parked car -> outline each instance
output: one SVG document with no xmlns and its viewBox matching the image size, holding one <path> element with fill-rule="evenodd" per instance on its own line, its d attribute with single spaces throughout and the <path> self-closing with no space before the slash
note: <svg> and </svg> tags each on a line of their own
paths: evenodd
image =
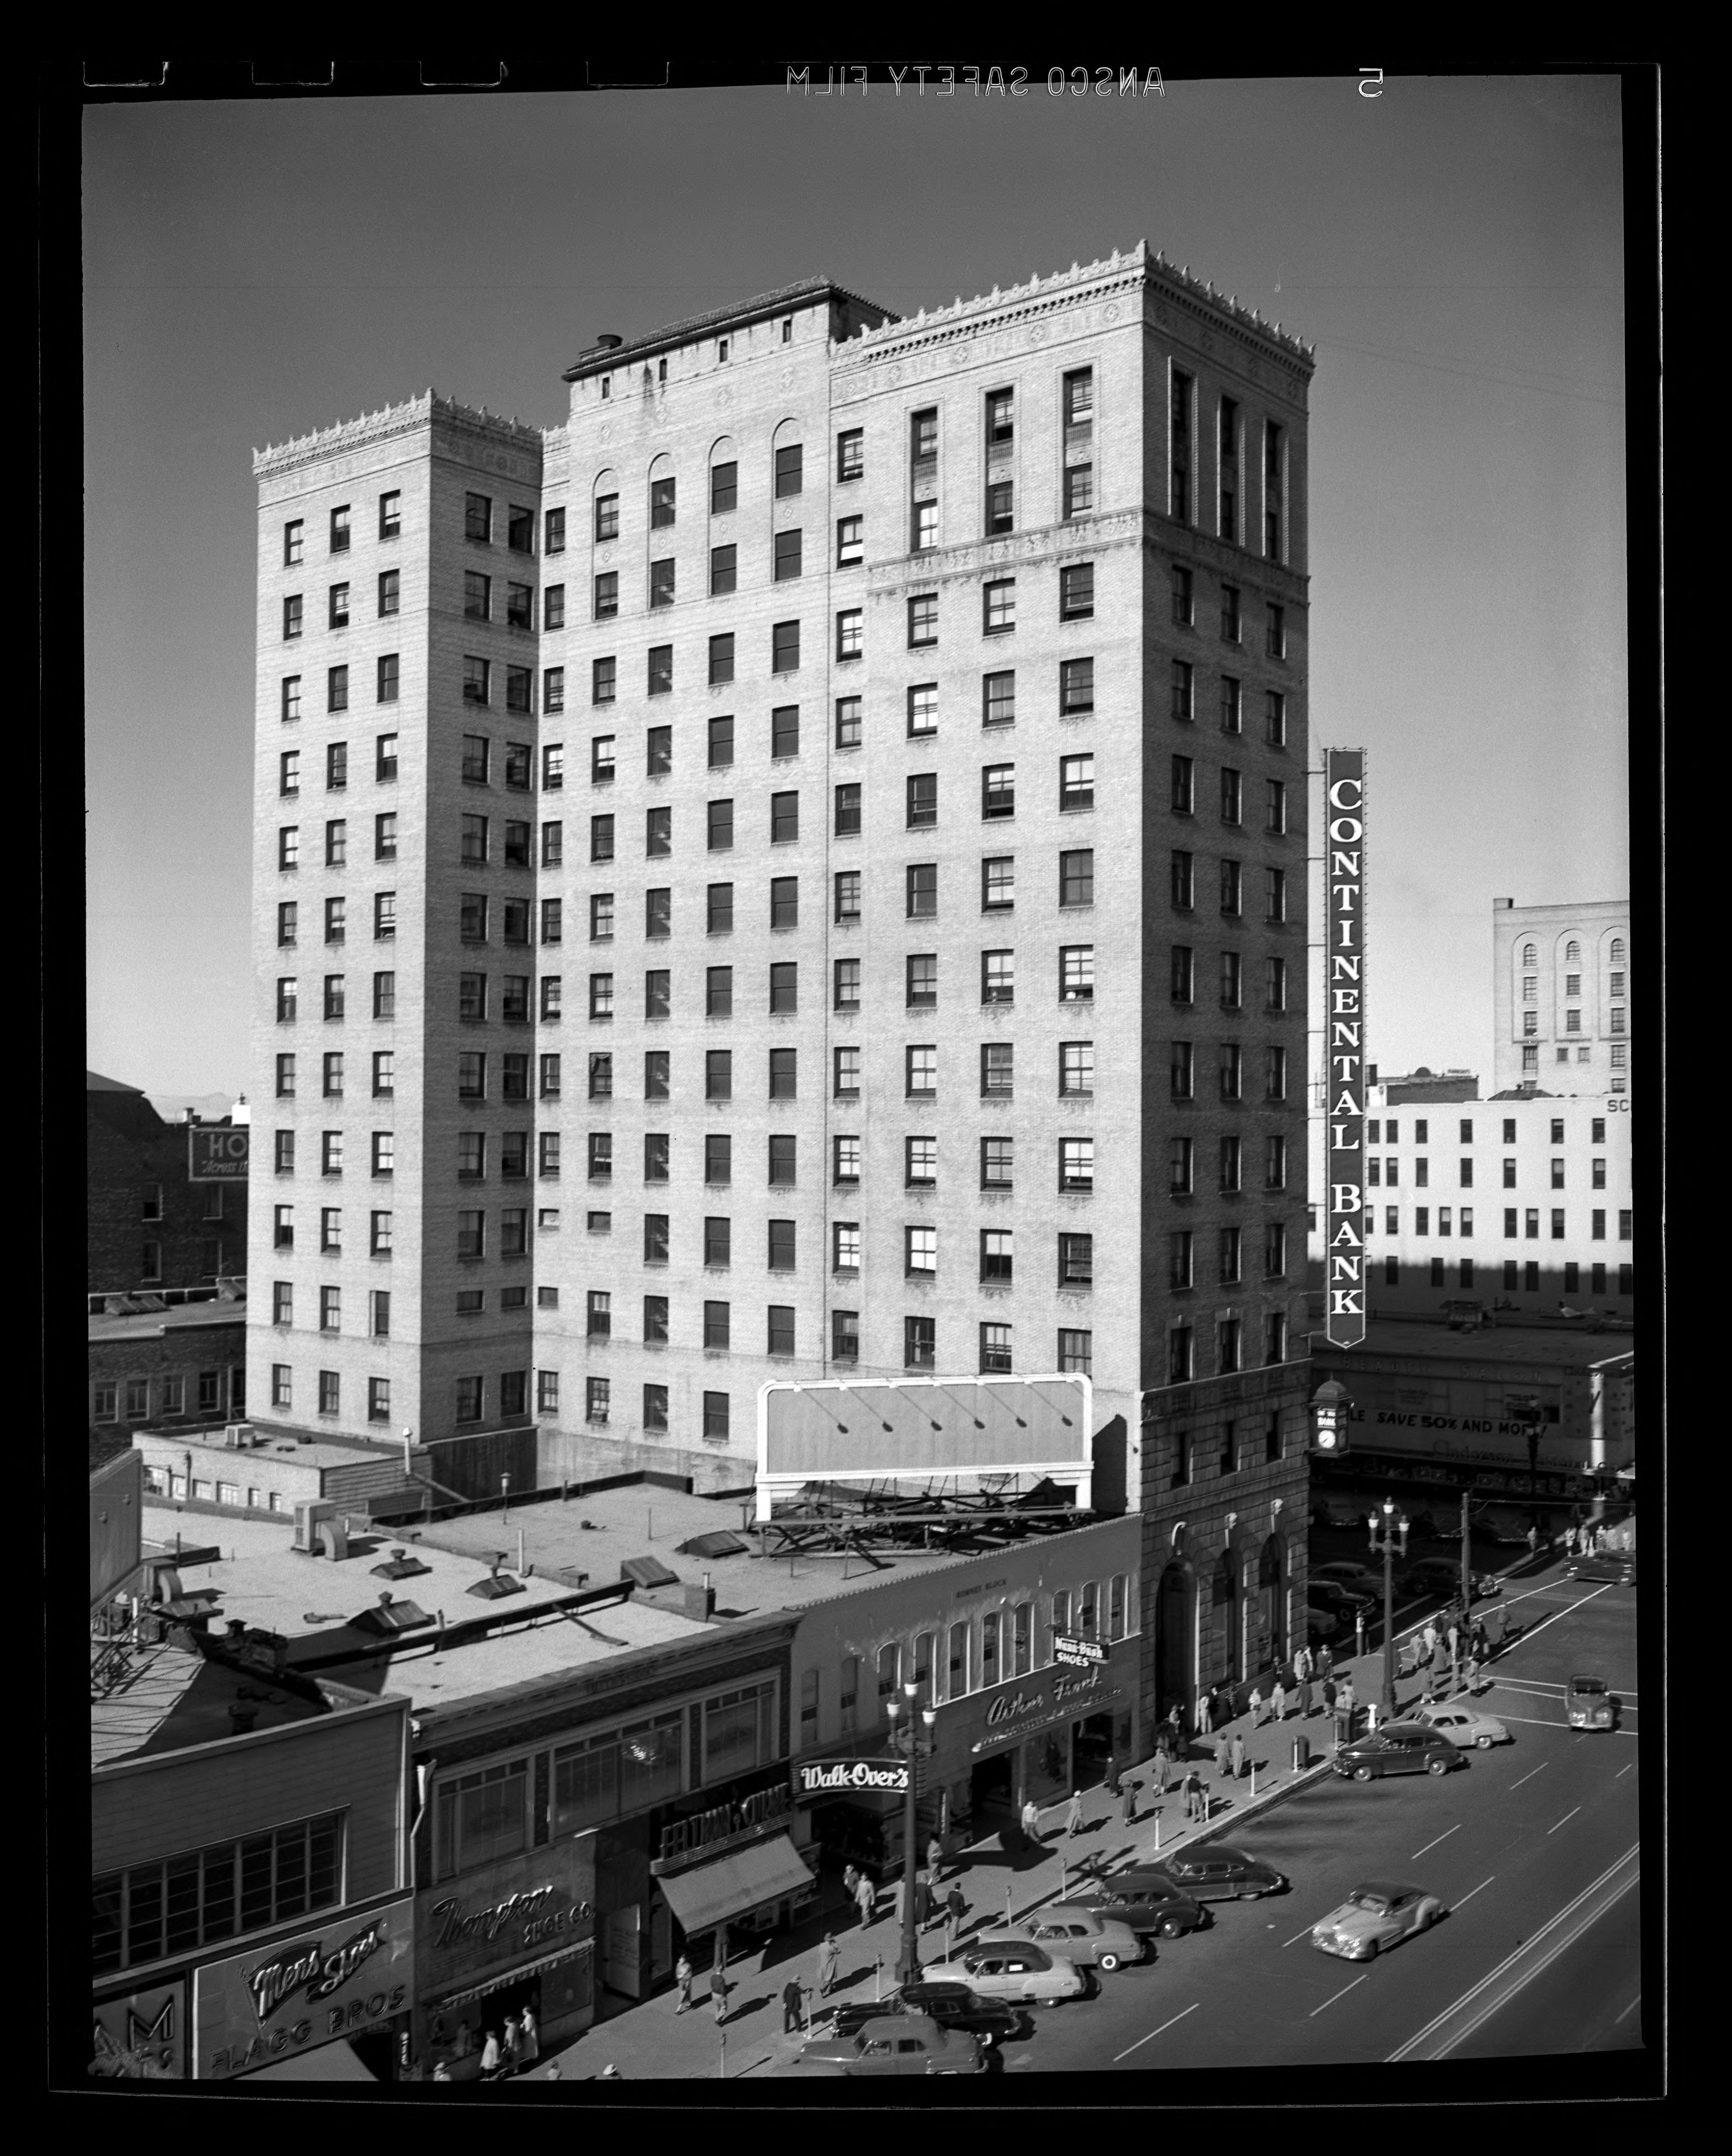
<svg viewBox="0 0 1732 2156">
<path fill-rule="evenodd" d="M 841 2067 L 849 2076 L 977 2073 L 984 2068 L 984 2051 L 975 2036 L 944 2027 L 929 2015 L 881 2015 L 867 2020 L 852 2036 L 830 2035 L 807 2041 L 799 2055 L 802 2061 Z"/>
<path fill-rule="evenodd" d="M 1088 1994 L 1089 1982 L 1073 1958 L 1050 1953 L 1031 1941 L 1010 1937 L 979 1938 L 949 1961 L 926 1964 L 924 1981 L 963 1984 L 983 1997 L 1033 2003 L 1049 2007 Z"/>
<path fill-rule="evenodd" d="M 848 2069 L 842 2065 L 800 2057 L 769 2068 L 764 2078 L 848 2078 Z"/>
<path fill-rule="evenodd" d="M 1086 1892 L 1072 1895 L 1072 1902 L 1124 1923 L 1140 1934 L 1152 1932 L 1169 1939 L 1200 1928 L 1208 1922 L 1208 1913 L 1202 1904 L 1167 1875 L 1156 1869 L 1140 1866 L 1105 1877 Z"/>
<path fill-rule="evenodd" d="M 1411 1934 L 1425 1930 L 1446 1912 L 1441 1900 L 1416 1887 L 1372 1882 L 1355 1887 L 1339 1907 L 1312 1927 L 1311 1943 L 1319 1950 L 1352 1960 L 1368 1960 Z"/>
<path fill-rule="evenodd" d="M 1458 1594 L 1461 1578 L 1459 1564 L 1442 1558 L 1422 1558 L 1408 1567 L 1401 1576 L 1399 1584 L 1403 1592 L 1410 1595 L 1431 1594 L 1446 1597 Z"/>
<path fill-rule="evenodd" d="M 1356 1611 L 1371 1611 L 1376 1605 L 1372 1595 L 1350 1589 L 1332 1579 L 1313 1578 L 1307 1583 L 1307 1601 L 1314 1608 L 1320 1609 L 1351 1625 Z"/>
<path fill-rule="evenodd" d="M 1406 1718 L 1436 1729 L 1459 1748 L 1490 1748 L 1493 1745 L 1511 1741 L 1507 1726 L 1496 1717 L 1453 1702 L 1420 1707 Z"/>
<path fill-rule="evenodd" d="M 1572 1728 L 1612 1728 L 1615 1720 L 1615 1703 L 1603 1679 L 1591 1675 L 1571 1676 L 1565 1693 L 1566 1719 Z"/>
<path fill-rule="evenodd" d="M 1336 1748 L 1330 1762 L 1338 1774 L 1362 1781 L 1393 1774 L 1426 1772 L 1440 1774 L 1463 1763 L 1462 1753 L 1447 1735 L 1414 1719 L 1387 1722 L 1372 1732 Z"/>
<path fill-rule="evenodd" d="M 1381 1599 L 1382 1586 L 1381 1573 L 1375 1575 L 1364 1565 L 1347 1560 L 1336 1560 L 1311 1568 L 1309 1576 L 1309 1584 L 1332 1583 L 1355 1594 L 1376 1600 Z"/>
<path fill-rule="evenodd" d="M 982 1946 L 995 1946 L 1007 1941 L 1033 1941 L 1050 1953 L 1064 1956 L 1074 1963 L 1110 1971 L 1153 1956 L 1146 1939 L 1125 1924 L 1076 1902 L 1052 1903 L 1027 1916 L 1013 1926 L 997 1926 L 981 1938 Z"/>
<path fill-rule="evenodd" d="M 838 2001 L 822 2006 L 812 2016 L 813 2035 L 853 2036 L 870 2020 L 888 2016 L 919 2015 L 928 2017 L 944 2027 L 972 2035 L 986 2049 L 1024 2033 L 1028 2025 L 1026 2016 L 1005 2000 L 984 1997 L 961 1983 L 921 1981 L 900 1987 L 879 2001 Z"/>
<path fill-rule="evenodd" d="M 1164 1860 L 1156 1869 L 1170 1879 L 1186 1895 L 1199 1902 L 1230 1898 L 1256 1898 L 1284 1890 L 1287 1884 L 1285 1877 L 1271 1866 L 1238 1848 L 1217 1844 L 1195 1845 Z"/>
<path fill-rule="evenodd" d="M 1607 1549 L 1594 1554 L 1573 1558 L 1566 1563 L 1565 1574 L 1569 1578 L 1627 1585 L 1635 1584 L 1637 1573 L 1635 1553 Z"/>
</svg>

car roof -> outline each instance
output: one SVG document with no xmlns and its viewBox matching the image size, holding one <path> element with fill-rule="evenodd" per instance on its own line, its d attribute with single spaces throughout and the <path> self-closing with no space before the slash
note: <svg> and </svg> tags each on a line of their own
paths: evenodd
<svg viewBox="0 0 1732 2156">
<path fill-rule="evenodd" d="M 1352 1888 L 1350 1898 L 1364 1895 L 1373 1895 L 1391 1901 L 1420 1894 L 1423 1890 L 1410 1884 L 1406 1885 L 1386 1881 L 1366 1881 Z"/>
<path fill-rule="evenodd" d="M 1570 1685 L 1572 1689 L 1606 1689 L 1606 1681 L 1600 1676 L 1590 1675 L 1571 1676 Z"/>
<path fill-rule="evenodd" d="M 906 2039 L 911 2035 L 928 2035 L 942 2039 L 946 2034 L 937 2022 L 928 2015 L 904 2015 L 876 2016 L 862 2023 L 856 2033 L 858 2037 L 869 2037 L 879 2033 L 886 2038 L 897 2037 Z"/>
</svg>

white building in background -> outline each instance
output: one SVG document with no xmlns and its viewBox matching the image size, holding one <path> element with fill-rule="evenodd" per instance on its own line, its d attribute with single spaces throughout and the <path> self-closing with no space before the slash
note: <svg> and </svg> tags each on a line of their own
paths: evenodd
<svg viewBox="0 0 1732 2156">
<path fill-rule="evenodd" d="M 1509 898 L 1494 900 L 1494 1091 L 1534 1086 L 1556 1096 L 1627 1095 L 1630 1090 L 1630 911 L 1627 900 L 1518 907 Z"/>
</svg>

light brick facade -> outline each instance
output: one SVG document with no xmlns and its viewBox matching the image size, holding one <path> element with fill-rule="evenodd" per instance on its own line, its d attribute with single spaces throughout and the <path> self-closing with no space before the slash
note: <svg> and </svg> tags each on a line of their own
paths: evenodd
<svg viewBox="0 0 1732 2156">
<path fill-rule="evenodd" d="M 543 437 L 428 399 L 261 457 L 258 1100 L 275 1053 L 300 1053 L 293 1265 L 276 1262 L 266 1193 L 255 1209 L 254 1415 L 271 1417 L 271 1362 L 293 1362 L 296 1419 L 320 1368 L 343 1373 L 337 1427 L 366 1428 L 365 1378 L 391 1374 L 390 1419 L 430 1442 L 458 1430 L 458 1379 L 479 1372 L 490 1427 L 509 1376 L 525 1374 L 546 1481 L 602 1466 L 657 1466 L 717 1488 L 750 1479 L 758 1389 L 767 1378 L 1091 1368 L 1099 1507 L 1157 1507 L 1151 1615 L 1171 1571 L 1186 1604 L 1154 1646 L 1164 1688 L 1184 1691 L 1259 1651 L 1248 1617 L 1230 1652 L 1197 1584 L 1229 1542 L 1252 1583 L 1280 1506 L 1303 1492 L 1306 1366 L 1288 1360 L 1303 1314 L 1307 654 L 1306 349 L 1140 249 L 905 321 L 817 280 L 623 346 L 606 339 L 571 367 L 569 422 Z M 366 1204 L 365 1054 L 387 1037 L 365 1008 L 372 891 L 397 891 L 396 1247 L 382 1263 L 346 1215 L 341 1259 L 320 1254 L 319 1054 L 349 1038 L 344 1179 Z M 341 886 L 306 851 L 320 814 L 280 800 L 281 674 L 300 667 L 303 801 L 323 783 L 311 752 L 343 725 L 311 711 L 326 665 L 349 659 L 351 833 L 371 829 L 372 669 L 386 647 L 402 652 L 398 860 L 388 871 L 355 855 Z M 480 794 L 460 778 L 464 660 L 534 651 L 537 721 L 487 713 L 494 747 L 534 745 L 543 834 L 533 872 L 463 868 L 456 826 Z M 559 912 L 532 1031 L 458 1020 L 461 895 L 485 889 Z M 486 1127 L 488 1233 L 498 1219 L 497 1138 L 530 1125 L 535 1320 L 496 1308 L 531 1264 L 454 1260 L 459 1132 Z M 535 509 L 540 636 L 464 619 L 464 495 Z M 319 1018 L 316 900 L 349 891 L 350 1014 Z M 402 491 L 401 621 L 370 618 L 377 494 Z M 520 1040 L 560 1070 L 526 1114 L 492 1090 L 491 1058 Z M 351 507 L 352 625 L 324 626 L 330 511 Z M 1303 1561 L 1302 1504 L 1281 1537 L 1279 1644 Z M 486 1115 L 455 1099 L 456 1056 L 487 1047 Z M 270 946 L 291 886 L 301 893 L 300 967 Z M 366 1289 L 394 1281 L 390 1342 L 365 1337 Z M 316 1332 L 318 1286 L 341 1281 L 341 1333 Z M 295 1282 L 294 1327 L 272 1328 L 271 1278 Z M 277 867 L 277 825 L 303 823 L 300 868 Z M 275 976 L 302 976 L 295 1023 L 275 1019 Z M 281 566 L 289 517 L 305 519 L 305 566 Z M 306 595 L 301 643 L 284 645 L 281 603 Z M 464 1287 L 486 1293 L 484 1317 L 456 1316 Z"/>
<path fill-rule="evenodd" d="M 1519 907 L 1502 898 L 1494 901 L 1494 1084 L 1496 1091 L 1534 1086 L 1552 1095 L 1630 1093 L 1630 911 L 1627 900 Z"/>
</svg>

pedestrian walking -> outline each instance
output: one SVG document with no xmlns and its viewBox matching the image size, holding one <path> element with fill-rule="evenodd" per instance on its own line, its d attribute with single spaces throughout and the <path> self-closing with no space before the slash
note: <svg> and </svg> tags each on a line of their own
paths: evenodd
<svg viewBox="0 0 1732 2156">
<path fill-rule="evenodd" d="M 1337 1688 L 1331 1675 L 1326 1672 L 1321 1676 L 1320 1691 L 1323 1710 L 1326 1717 L 1334 1714 L 1337 1696 Z"/>
<path fill-rule="evenodd" d="M 940 1877 L 943 1866 L 943 1851 L 940 1838 L 935 1834 L 929 1840 L 926 1851 L 927 1868 L 935 1884 Z"/>
<path fill-rule="evenodd" d="M 1573 1522 L 1566 1527 L 1563 1539 L 1566 1555 L 1573 1557 L 1576 1552 L 1577 1536 L 1577 1527 Z"/>
<path fill-rule="evenodd" d="M 525 2071 L 539 2061 L 539 2039 L 537 2025 L 530 2007 L 526 2004 L 520 2017 L 518 2049 L 520 2066 Z"/>
<path fill-rule="evenodd" d="M 1084 1830 L 1083 1801 L 1080 1790 L 1074 1790 L 1068 1804 L 1065 1830 L 1066 1837 L 1074 1837 Z"/>
<path fill-rule="evenodd" d="M 1137 1798 L 1141 1784 L 1128 1779 L 1122 1784 L 1121 1802 L 1121 1816 L 1123 1823 L 1128 1826 L 1135 1823 L 1136 1816 Z"/>
<path fill-rule="evenodd" d="M 1040 1825 L 1039 1810 L 1031 1795 L 1025 1802 L 1021 1813 L 1021 1823 L 1024 1835 L 1031 1844 L 1038 1844 L 1040 1840 Z"/>
<path fill-rule="evenodd" d="M 1287 1704 L 1285 1686 L 1278 1674 L 1272 1689 L 1271 1703 L 1273 1717 L 1278 1724 L 1284 1721 Z"/>
<path fill-rule="evenodd" d="M 442 2058 L 436 2061 L 433 2071 L 432 2078 L 434 2082 L 451 2082 L 452 2077 L 447 2062 Z"/>
<path fill-rule="evenodd" d="M 1232 1775 L 1235 1779 L 1242 1778 L 1244 1772 L 1246 1758 L 1246 1748 L 1243 1733 L 1235 1732 L 1231 1741 L 1230 1754 Z"/>
<path fill-rule="evenodd" d="M 1299 1678 L 1298 1687 L 1298 1707 L 1301 1719 L 1309 1720 L 1313 1711 L 1312 1682 L 1309 1671 Z"/>
<path fill-rule="evenodd" d="M 518 2029 L 514 2017 L 507 2011 L 500 2036 L 501 2075 L 507 2075 L 515 2071 L 517 2064 Z"/>
<path fill-rule="evenodd" d="M 1317 1671 L 1320 1678 L 1327 1681 L 1332 1677 L 1334 1665 L 1334 1657 L 1330 1648 L 1326 1642 L 1319 1651 L 1317 1661 Z"/>
<path fill-rule="evenodd" d="M 616 2081 L 623 2078 L 617 2066 L 610 2062 L 603 2067 L 594 2078 L 598 2080 Z"/>
<path fill-rule="evenodd" d="M 501 2049 L 496 2033 L 491 2029 L 488 2029 L 482 2049 L 479 2070 L 481 2078 L 489 2080 L 499 2077 L 501 2069 Z"/>
<path fill-rule="evenodd" d="M 556 2059 L 548 2066 L 544 2077 L 546 2081 L 556 2082 L 562 2079 L 562 2071 L 559 2062 Z"/>
<path fill-rule="evenodd" d="M 781 1994 L 784 2013 L 784 2034 L 797 2033 L 802 2028 L 803 2018 L 804 1992 L 798 1978 L 791 1978 L 785 1985 Z"/>
<path fill-rule="evenodd" d="M 1531 1523 L 1525 1537 L 1531 1558 L 1536 1553 L 1539 1538 L 1537 1525 Z"/>
<path fill-rule="evenodd" d="M 1215 1762 L 1217 1776 L 1224 1779 L 1230 1773 L 1231 1753 L 1230 1740 L 1224 1731 L 1217 1737 L 1215 1747 Z"/>
<path fill-rule="evenodd" d="M 1185 1741 L 1182 1711 L 1177 1701 L 1174 1700 L 1171 1705 L 1166 1719 L 1171 1735 L 1172 1747 L 1176 1756 L 1179 1755 Z"/>
<path fill-rule="evenodd" d="M 833 1989 L 842 1954 L 832 1932 L 826 1932 L 817 1950 L 816 1969 L 817 1989 L 820 1996 L 828 1996 Z"/>
<path fill-rule="evenodd" d="M 1294 1658 L 1294 1671 L 1296 1680 L 1302 1683 L 1312 1676 L 1315 1666 L 1309 1646 L 1306 1645 L 1301 1646 Z"/>
<path fill-rule="evenodd" d="M 945 1904 L 947 1917 L 951 1924 L 959 1929 L 966 1918 L 967 1906 L 958 1881 L 953 1881 L 945 1898 Z"/>
<path fill-rule="evenodd" d="M 1259 1728 L 1262 1725 L 1263 1716 L 1263 1702 L 1259 1689 L 1253 1686 L 1249 1695 L 1248 1705 L 1253 1730 Z"/>
<path fill-rule="evenodd" d="M 675 2010 L 677 2015 L 682 2015 L 690 2009 L 693 2004 L 692 1994 L 694 1978 L 694 1969 L 687 1954 L 683 1950 L 677 1961 L 674 1972 L 679 1986 L 679 2002 Z"/>
<path fill-rule="evenodd" d="M 723 2025 L 728 2018 L 728 1998 L 731 1988 L 728 1984 L 723 1965 L 718 1961 L 710 1973 L 710 1994 L 717 2026 Z"/>
<path fill-rule="evenodd" d="M 1204 1789 L 1201 1776 L 1193 1766 L 1187 1774 L 1186 1784 L 1187 1817 L 1201 1820 L 1205 1817 L 1205 1801 Z"/>
<path fill-rule="evenodd" d="M 860 1917 L 861 1928 L 869 1928 L 875 1920 L 876 1892 L 872 1881 L 863 1874 L 857 1882 L 853 1899 Z"/>
<path fill-rule="evenodd" d="M 843 1867 L 843 1881 L 845 1892 L 850 1902 L 856 1901 L 861 1875 L 857 1866 L 851 1861 Z"/>
</svg>

